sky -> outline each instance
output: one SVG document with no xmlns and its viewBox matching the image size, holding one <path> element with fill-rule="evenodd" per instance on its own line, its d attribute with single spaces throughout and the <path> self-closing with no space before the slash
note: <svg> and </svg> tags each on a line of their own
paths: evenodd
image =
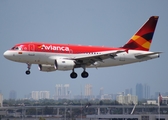
<svg viewBox="0 0 168 120">
<path fill-rule="evenodd" d="M 134 1 L 128 0 L 126 1 L 118 0 L 46 0 L 0 0 L 0 64 L 1 68 L 0 79 L 0 91 L 3 95 L 5 99 L 9 99 L 9 92 L 14 89 L 17 93 L 17 98 L 19 99 L 25 97 L 23 96 L 32 92 L 30 91 L 50 91 L 51 97 L 55 92 L 55 84 L 70 84 L 72 95 L 79 95 L 84 92 L 84 85 L 91 84 L 93 88 L 93 94 L 97 95 L 101 87 L 105 88 L 103 92 L 108 94 L 121 92 L 128 88 L 133 88 L 133 93 L 135 93 L 135 87 L 137 83 L 148 84 L 150 87 L 151 94 L 158 92 L 168 92 L 168 74 L 167 76 L 168 68 L 168 51 L 167 47 L 168 43 L 167 39 L 168 29 L 168 13 L 167 15 L 168 7 L 167 8 L 168 2 L 167 0 L 158 1 L 160 0 L 150 0 L 146 1 L 138 0 Z M 74 70 L 79 74 L 77 79 L 71 79 L 69 75 L 71 71 L 62 72 L 62 71 L 49 72 L 47 73 L 38 71 L 38 65 L 32 65 L 30 75 L 26 75 L 27 65 L 22 63 L 13 62 L 4 58 L 3 53 L 14 46 L 15 44 L 25 42 L 40 42 L 59 43 L 104 46 L 119 47 L 125 44 L 132 36 L 146 21 L 149 17 L 155 15 L 160 17 L 155 32 L 150 50 L 151 51 L 162 51 L 160 58 L 138 63 L 116 67 L 102 68 L 94 69 L 96 68 L 87 69 L 90 77 L 83 79 L 80 75 L 83 70 L 80 68 Z"/>
</svg>

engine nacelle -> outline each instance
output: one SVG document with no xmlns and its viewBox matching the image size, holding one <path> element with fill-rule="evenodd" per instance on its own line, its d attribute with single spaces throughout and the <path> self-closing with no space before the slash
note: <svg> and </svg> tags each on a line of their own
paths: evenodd
<svg viewBox="0 0 168 120">
<path fill-rule="evenodd" d="M 40 71 L 49 72 L 56 71 L 56 67 L 53 65 L 39 64 L 39 67 L 38 67 Z"/>
<path fill-rule="evenodd" d="M 57 70 L 72 70 L 74 68 L 75 64 L 76 63 L 72 60 L 61 59 L 57 59 L 56 61 L 55 59 L 55 65 Z"/>
</svg>

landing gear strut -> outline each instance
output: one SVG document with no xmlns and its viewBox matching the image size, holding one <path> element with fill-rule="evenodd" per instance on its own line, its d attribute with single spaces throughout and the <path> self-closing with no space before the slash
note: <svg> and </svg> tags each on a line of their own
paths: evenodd
<svg viewBox="0 0 168 120">
<path fill-rule="evenodd" d="M 28 76 L 31 72 L 30 73 L 31 64 L 27 63 L 27 68 L 29 69 L 25 72 Z"/>
</svg>

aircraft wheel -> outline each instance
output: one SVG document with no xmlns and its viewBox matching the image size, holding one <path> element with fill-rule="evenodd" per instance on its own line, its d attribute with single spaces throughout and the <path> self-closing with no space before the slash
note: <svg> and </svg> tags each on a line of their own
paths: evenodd
<svg viewBox="0 0 168 120">
<path fill-rule="evenodd" d="M 77 73 L 73 72 L 70 74 L 70 77 L 74 79 L 75 78 L 77 78 Z"/>
<path fill-rule="evenodd" d="M 81 73 L 81 75 L 83 78 L 87 78 L 89 76 L 88 72 L 85 71 Z"/>
<path fill-rule="evenodd" d="M 25 72 L 28 76 L 30 73 L 30 71 L 28 70 Z"/>
</svg>

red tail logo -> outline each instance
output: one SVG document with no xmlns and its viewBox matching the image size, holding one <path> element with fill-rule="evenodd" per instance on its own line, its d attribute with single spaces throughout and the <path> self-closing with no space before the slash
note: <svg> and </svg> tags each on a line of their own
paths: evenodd
<svg viewBox="0 0 168 120">
<path fill-rule="evenodd" d="M 128 49 L 140 50 L 149 51 L 152 40 L 154 33 L 157 22 L 159 17 L 157 16 L 153 16 L 151 17 L 150 17 L 148 21 L 139 29 L 137 33 L 133 35 L 131 39 L 122 47 Z"/>
</svg>

